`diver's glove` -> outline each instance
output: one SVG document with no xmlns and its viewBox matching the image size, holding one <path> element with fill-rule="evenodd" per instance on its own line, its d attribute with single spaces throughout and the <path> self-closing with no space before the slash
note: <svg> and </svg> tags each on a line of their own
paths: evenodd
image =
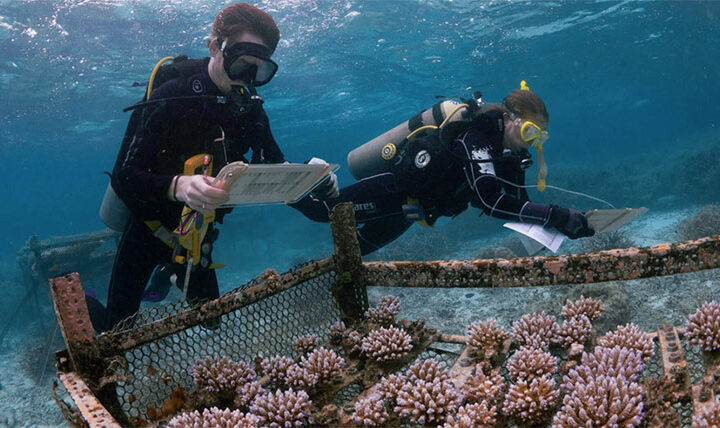
<svg viewBox="0 0 720 428">
<path fill-rule="evenodd" d="M 595 232 L 593 228 L 589 226 L 586 216 L 582 213 L 574 209 L 564 208 L 553 205 L 551 205 L 547 226 L 553 227 L 571 239 L 593 236 Z"/>
<path fill-rule="evenodd" d="M 338 179 L 335 173 L 331 171 L 326 178 L 317 185 L 311 192 L 323 200 L 339 197 Z M 316 164 L 329 165 L 326 161 L 322 159 L 313 157 L 306 164 Z"/>
</svg>

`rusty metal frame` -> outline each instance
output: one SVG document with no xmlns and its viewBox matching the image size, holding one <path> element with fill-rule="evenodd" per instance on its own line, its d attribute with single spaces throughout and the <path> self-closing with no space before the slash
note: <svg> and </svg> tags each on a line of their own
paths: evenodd
<svg viewBox="0 0 720 428">
<path fill-rule="evenodd" d="M 316 277 L 334 270 L 334 263 L 332 258 L 326 258 L 292 272 L 281 275 L 274 271 L 268 270 L 253 280 L 254 285 L 222 296 L 217 299 L 200 304 L 174 315 L 137 326 L 131 329 L 116 332 L 112 331 L 104 333 L 96 337 L 97 346 L 100 353 L 103 357 L 110 357 L 115 356 L 142 345 L 168 336 L 188 328 L 229 313 L 264 299 L 292 288 Z"/>
<path fill-rule="evenodd" d="M 91 426 L 118 426 L 116 420 L 123 424 L 124 415 L 114 392 L 114 384 L 101 382 L 109 360 L 132 349 L 157 340 L 252 304 L 330 272 L 338 275 L 333 291 L 343 311 L 343 317 L 354 320 L 360 319 L 367 304 L 366 284 L 419 287 L 515 287 L 598 282 L 612 280 L 626 280 L 676 274 L 720 267 L 720 236 L 673 244 L 662 244 L 646 248 L 603 251 L 586 254 L 512 259 L 420 262 L 383 262 L 361 263 L 352 209 L 352 205 L 339 208 L 333 216 L 332 229 L 336 250 L 332 256 L 283 275 L 270 269 L 252 281 L 249 287 L 231 292 L 221 297 L 167 317 L 121 331 L 111 331 L 95 337 L 78 274 L 70 274 L 50 280 L 55 309 L 63 336 L 66 340 L 69 363 L 58 364 L 58 375 L 76 404 L 84 420 Z M 664 327 L 649 336 L 658 341 L 666 377 L 673 379 L 683 392 L 691 393 L 697 410 L 712 400 L 720 371 L 716 365 L 706 364 L 706 376 L 694 385 L 690 385 L 687 364 L 683 356 L 677 328 Z M 460 383 L 471 374 L 477 362 L 465 347 L 451 370 L 453 380 Z M 432 340 L 464 344 L 465 336 L 437 335 Z M 364 382 L 366 390 L 361 396 L 366 396 L 372 389 L 372 384 Z M 347 418 L 343 410 L 339 410 L 340 419 Z"/>
<path fill-rule="evenodd" d="M 368 301 L 365 274 L 361 257 L 361 252 L 358 239 L 354 211 L 354 205 L 349 202 L 336 205 L 330 213 L 330 222 L 333 240 L 335 248 L 333 257 L 339 277 L 333 288 L 333 292 L 342 312 L 342 320 L 347 324 L 364 319 L 364 312 L 368 307 Z"/>
<path fill-rule="evenodd" d="M 381 284 L 385 286 L 446 288 L 451 287 L 474 288 L 543 286 L 547 285 L 593 283 L 615 280 L 621 281 L 692 272 L 720 267 L 720 235 L 678 243 L 666 243 L 644 248 L 599 251 L 594 253 L 507 259 L 416 262 L 403 261 L 393 262 L 364 262 L 366 279 L 369 284 Z"/>
<path fill-rule="evenodd" d="M 70 396 L 77 407 L 81 416 L 88 426 L 93 427 L 122 428 L 112 416 L 94 395 L 89 387 L 77 372 L 71 372 L 65 373 L 59 372 L 58 376 Z M 74 422 L 68 420 L 69 424 Z"/>
</svg>

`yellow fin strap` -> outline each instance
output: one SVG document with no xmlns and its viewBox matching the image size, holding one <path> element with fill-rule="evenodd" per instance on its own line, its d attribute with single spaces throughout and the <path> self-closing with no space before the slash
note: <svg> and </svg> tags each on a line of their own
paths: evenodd
<svg viewBox="0 0 720 428">
<path fill-rule="evenodd" d="M 527 85 L 525 80 L 522 80 L 520 85 L 520 89 L 523 90 L 530 90 L 529 86 Z"/>
</svg>

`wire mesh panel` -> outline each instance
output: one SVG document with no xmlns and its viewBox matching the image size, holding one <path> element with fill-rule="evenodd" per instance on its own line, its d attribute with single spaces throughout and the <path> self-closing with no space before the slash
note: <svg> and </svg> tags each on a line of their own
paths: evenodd
<svg viewBox="0 0 720 428">
<path fill-rule="evenodd" d="M 193 381 L 189 371 L 195 361 L 207 357 L 225 356 L 235 361 L 243 360 L 252 364 L 255 358 L 264 358 L 276 355 L 290 355 L 294 353 L 291 343 L 295 339 L 306 334 L 313 334 L 326 341 L 329 327 L 340 319 L 340 313 L 329 287 L 335 280 L 335 272 L 330 272 L 222 316 L 217 321 L 211 320 L 202 325 L 189 328 L 131 350 L 124 355 L 124 361 L 118 360 L 116 373 L 120 379 L 117 390 L 120 401 L 129 418 L 145 418 L 150 405 L 159 410 L 172 392 L 178 388 L 192 389 Z"/>
</svg>

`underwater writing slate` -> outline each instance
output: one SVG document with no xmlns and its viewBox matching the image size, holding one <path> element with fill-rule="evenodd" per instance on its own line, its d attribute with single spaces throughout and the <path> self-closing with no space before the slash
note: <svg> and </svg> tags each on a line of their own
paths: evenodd
<svg viewBox="0 0 720 428">
<path fill-rule="evenodd" d="M 215 179 L 214 184 L 227 190 L 229 194 L 229 201 L 222 206 L 256 205 L 284 203 L 293 203 L 305 196 L 329 174 L 338 168 L 338 164 L 295 164 L 291 163 L 279 164 L 247 164 L 243 162 L 234 162 L 227 165 L 220 171 Z"/>
</svg>

